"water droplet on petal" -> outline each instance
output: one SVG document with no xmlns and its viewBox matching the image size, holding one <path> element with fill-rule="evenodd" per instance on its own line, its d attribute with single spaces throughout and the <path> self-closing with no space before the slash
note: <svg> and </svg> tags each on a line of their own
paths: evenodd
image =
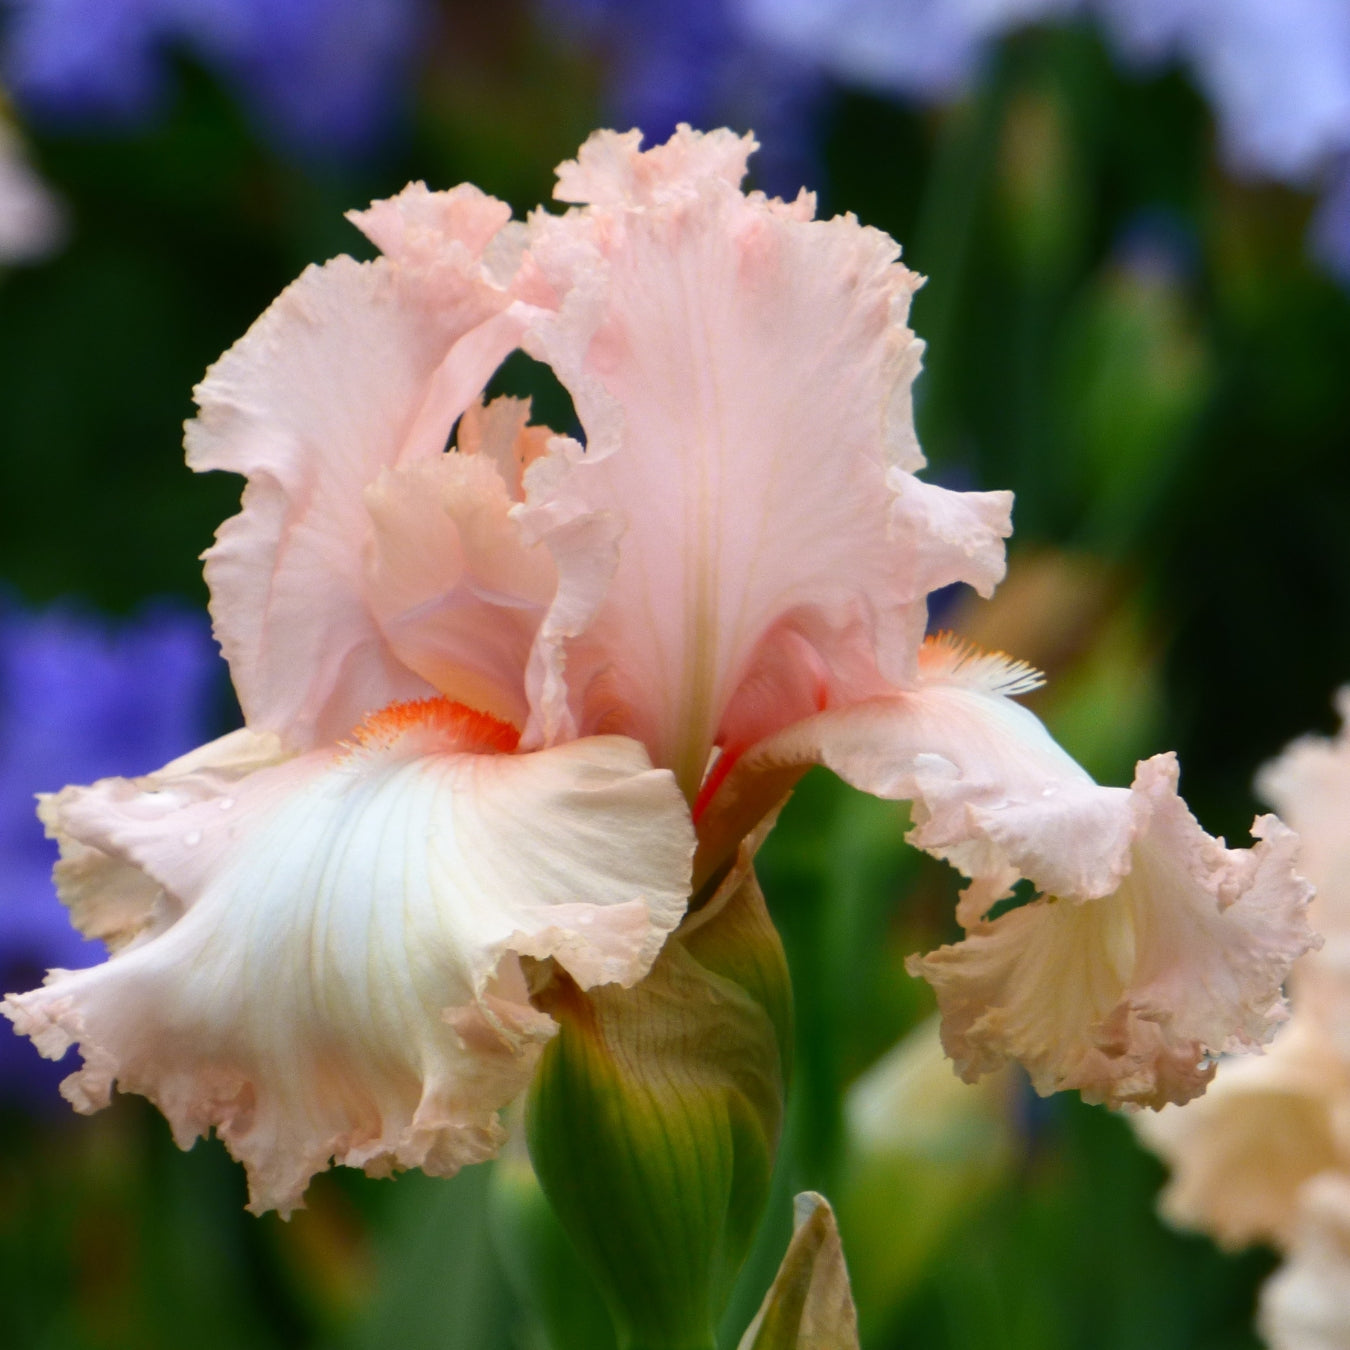
<svg viewBox="0 0 1350 1350">
<path fill-rule="evenodd" d="M 202 835 L 200 831 L 193 831 L 183 836 L 183 843 L 189 847 L 194 847 L 200 844 L 202 839 Z"/>
</svg>

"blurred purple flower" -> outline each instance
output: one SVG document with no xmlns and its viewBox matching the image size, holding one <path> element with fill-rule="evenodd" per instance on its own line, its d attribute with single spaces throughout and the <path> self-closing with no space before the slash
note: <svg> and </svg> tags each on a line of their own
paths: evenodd
<svg viewBox="0 0 1350 1350">
<path fill-rule="evenodd" d="M 103 947 L 78 935 L 55 896 L 49 874 L 58 853 L 35 816 L 33 794 L 116 774 L 147 772 L 201 743 L 211 733 L 224 670 L 204 615 L 165 605 L 150 608 L 136 619 L 119 624 L 90 617 L 68 606 L 33 613 L 0 598 L 0 978 L 6 991 L 33 988 L 50 966 L 82 967 L 102 960 Z M 24 1096 L 36 1085 L 47 1087 L 66 1072 L 37 1057 L 21 1039 L 0 1035 L 0 1099 Z"/>
<path fill-rule="evenodd" d="M 763 145 L 753 164 L 757 183 L 773 194 L 792 196 L 804 183 L 818 178 L 813 131 L 827 80 L 819 63 L 763 42 L 745 30 L 734 0 L 539 0 L 544 20 L 554 32 L 601 53 L 609 71 L 606 116 L 618 128 L 639 127 L 650 144 L 666 140 L 681 121 L 701 128 L 723 124 L 755 132 Z"/>
<path fill-rule="evenodd" d="M 160 109 L 167 94 L 170 52 L 183 51 L 214 71 L 236 93 L 264 134 L 282 148 L 310 158 L 353 157 L 369 151 L 386 135 L 403 110 L 412 81 L 409 73 L 431 12 L 427 0 L 149 0 L 0 0 L 10 12 L 3 61 L 3 74 L 22 110 L 38 123 L 123 129 L 143 122 Z"/>
<path fill-rule="evenodd" d="M 1350 147 L 1350 6 L 1343 0 L 1158 0 L 1093 0 L 1092 7 L 1127 58 L 1152 63 L 1168 58 L 1184 60 L 1214 107 L 1226 157 L 1237 171 L 1297 183 L 1315 173 L 1331 155 Z"/>
<path fill-rule="evenodd" d="M 1011 27 L 1070 9 L 1077 0 L 732 0 L 749 30 L 769 45 L 782 46 L 803 61 L 815 61 L 839 79 L 907 97 L 936 102 L 959 94 L 977 72 L 988 41 Z"/>
<path fill-rule="evenodd" d="M 1309 240 L 1310 252 L 1325 269 L 1345 286 L 1350 287 L 1350 152 L 1342 157 L 1329 177 L 1329 185 L 1320 202 L 1310 227 Z"/>
<path fill-rule="evenodd" d="M 757 42 L 815 64 L 834 78 L 932 102 L 958 95 L 976 74 L 987 46 L 1008 30 L 1030 22 L 1087 15 L 1098 21 L 1125 62 L 1140 68 L 1171 61 L 1184 63 L 1212 105 L 1225 158 L 1237 172 L 1305 187 L 1321 178 L 1332 186 L 1315 222 L 1309 244 L 1321 263 L 1350 284 L 1350 182 L 1343 167 L 1350 159 L 1350 2 L 1346 0 L 1061 0 L 727 0 Z"/>
</svg>

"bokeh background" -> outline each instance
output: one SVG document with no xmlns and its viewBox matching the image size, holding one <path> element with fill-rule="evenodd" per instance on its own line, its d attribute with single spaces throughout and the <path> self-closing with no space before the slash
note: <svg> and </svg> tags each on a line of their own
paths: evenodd
<svg viewBox="0 0 1350 1350">
<path fill-rule="evenodd" d="M 1127 783 L 1136 757 L 1177 748 L 1188 800 L 1208 830 L 1245 842 L 1255 769 L 1297 732 L 1332 729 L 1330 694 L 1350 673 L 1350 11 L 1338 0 L 293 0 L 0 0 L 0 541 L 0 966 L 8 989 L 102 955 L 69 930 L 47 880 L 51 852 L 31 812 L 33 791 L 147 769 L 232 725 L 238 714 L 209 635 L 197 557 L 237 500 L 237 481 L 188 474 L 180 451 L 193 383 L 305 264 L 364 246 L 340 213 L 420 178 L 439 188 L 470 179 L 524 211 L 549 198 L 552 170 L 595 126 L 636 126 L 660 140 L 680 121 L 756 130 L 755 184 L 779 195 L 813 186 L 825 214 L 848 211 L 894 235 L 927 282 L 912 320 L 929 345 L 916 411 L 933 478 L 951 486 L 1016 490 L 1009 578 L 993 602 L 936 596 L 933 622 L 1034 661 L 1051 679 L 1031 701 L 1066 746 L 1102 779 Z M 1036 1100 L 1015 1076 L 964 1089 L 934 1055 L 927 989 L 903 973 L 903 956 L 953 936 L 954 873 L 904 846 L 902 812 L 808 777 L 763 854 L 762 880 L 789 950 L 800 1018 L 798 1060 L 775 1203 L 727 1320 L 733 1346 L 781 1256 L 793 1191 L 818 1187 L 838 1200 L 868 1350 L 1245 1350 L 1267 1251 L 1220 1255 L 1207 1240 L 1166 1230 L 1151 1212 L 1163 1172 L 1119 1118 L 1069 1099 Z M 155 1347 L 458 1350 L 606 1350 L 584 1287 L 548 1227 L 520 1156 L 445 1182 L 326 1174 L 292 1223 L 245 1214 L 242 1177 L 214 1140 L 181 1154 L 157 1114 L 133 1097 L 92 1119 L 75 1118 L 55 1094 L 63 1069 L 0 1037 L 0 1343 L 18 1350 L 150 1350 Z M 523 364 L 501 375 L 502 388 L 532 390 L 553 426 L 567 424 L 566 399 Z"/>
</svg>

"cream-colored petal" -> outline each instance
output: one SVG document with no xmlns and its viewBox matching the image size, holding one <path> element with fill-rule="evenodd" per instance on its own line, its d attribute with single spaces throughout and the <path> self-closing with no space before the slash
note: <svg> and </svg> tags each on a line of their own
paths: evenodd
<svg viewBox="0 0 1350 1350">
<path fill-rule="evenodd" d="M 1252 827 L 1258 842 L 1250 850 L 1230 850 L 1204 833 L 1177 796 L 1175 761 L 1163 755 L 1141 764 L 1129 801 L 1135 825 L 1127 871 L 1112 894 L 1086 899 L 1048 895 L 981 925 L 961 942 L 910 961 L 910 970 L 932 983 L 943 1015 L 943 1042 L 964 1077 L 972 1079 L 1011 1058 L 1024 1063 L 1038 1092 L 1075 1088 L 1088 1100 L 1119 1106 L 1185 1102 L 1205 1089 L 1218 1054 L 1256 1049 L 1269 1039 L 1285 1015 L 1281 987 L 1293 961 L 1315 942 L 1303 916 L 1311 890 L 1295 872 L 1296 837 L 1273 817 L 1260 817 Z"/>
<path fill-rule="evenodd" d="M 531 219 L 531 260 L 556 299 L 556 313 L 540 312 L 523 346 L 551 364 L 572 395 L 586 434 L 586 451 L 528 479 L 523 519 L 556 553 L 561 578 L 592 565 L 591 553 L 553 532 L 553 522 L 612 517 L 624 526 L 616 568 L 592 623 L 564 643 L 571 721 L 540 711 L 530 733 L 543 739 L 601 725 L 637 736 L 694 794 L 714 743 L 726 739 L 725 715 L 767 641 L 788 621 L 814 645 L 828 671 L 863 626 L 879 672 L 892 681 L 911 677 L 930 589 L 961 578 L 987 590 L 1002 572 L 1002 538 L 1009 532 L 1009 494 L 958 494 L 920 483 L 909 392 L 922 347 L 906 324 L 910 299 L 920 279 L 899 264 L 895 242 L 848 217 L 816 222 L 809 198 L 789 206 L 737 189 L 749 144 L 723 133 L 701 138 L 685 130 L 665 146 L 640 154 L 635 136 L 597 135 L 562 177 L 563 197 L 592 203 L 563 216 Z M 775 731 L 795 714 L 784 708 Z"/>
<path fill-rule="evenodd" d="M 1350 1176 L 1343 1172 L 1330 1172 L 1313 1179 L 1301 1194 L 1298 1230 L 1287 1262 L 1262 1289 L 1257 1326 L 1271 1350 L 1350 1350 Z"/>
<path fill-rule="evenodd" d="M 98 968 L 52 974 L 44 988 L 6 1000 L 5 1013 L 51 1057 L 78 1042 L 86 1063 L 62 1088 L 81 1111 L 105 1105 L 113 1084 L 156 1100 L 183 1145 L 213 1126 L 249 1171 L 253 1209 L 293 1209 L 311 1175 L 333 1160 L 379 1173 L 412 1165 L 443 1174 L 491 1154 L 501 1136 L 495 1113 L 523 1087 L 551 1022 L 531 1008 L 516 957 L 555 958 L 581 985 L 639 980 L 684 911 L 692 840 L 686 809 L 668 774 L 652 770 L 640 746 L 618 738 L 591 739 L 531 755 L 492 753 L 508 729 L 442 701 L 394 707 L 366 723 L 353 743 L 261 770 L 208 795 L 152 789 L 109 779 L 62 806 L 61 828 L 160 885 L 178 910 L 172 922 L 147 930 Z"/>
<path fill-rule="evenodd" d="M 1350 689 L 1345 689 L 1336 698 L 1344 725 L 1334 739 L 1308 735 L 1295 741 L 1257 776 L 1258 792 L 1300 836 L 1300 867 L 1318 890 L 1311 909 L 1311 921 L 1326 940 L 1321 951 L 1298 966 L 1294 978 L 1295 1002 L 1318 1016 L 1337 1041 L 1342 1055 L 1350 1062 L 1350 725 Z"/>
<path fill-rule="evenodd" d="M 1239 1247 L 1258 1240 L 1286 1246 L 1293 1240 L 1298 1214 L 1298 1195 L 1305 1182 L 1322 1171 L 1350 1166 L 1350 1072 L 1317 1020 L 1296 1012 L 1264 1054 L 1222 1060 L 1205 1095 L 1190 1103 L 1132 1116 L 1140 1137 L 1170 1165 L 1171 1178 L 1159 1201 L 1162 1214 L 1173 1224 L 1210 1233 L 1224 1246 Z"/>
<path fill-rule="evenodd" d="M 370 709 L 431 693 L 427 683 L 398 660 L 373 616 L 365 592 L 365 559 L 372 528 L 363 493 L 383 469 L 440 455 L 456 418 L 479 394 L 488 377 L 514 344 L 521 324 L 509 309 L 510 293 L 492 281 L 479 255 L 506 217 L 506 208 L 474 191 L 432 195 L 412 189 L 391 204 L 378 205 L 362 220 L 373 236 L 398 246 L 398 256 L 363 264 L 342 257 L 304 272 L 210 371 L 195 393 L 201 413 L 187 428 L 188 463 L 196 470 L 222 469 L 247 476 L 242 511 L 222 526 L 206 560 L 215 626 L 250 726 L 278 732 L 295 751 L 334 740 Z"/>
</svg>

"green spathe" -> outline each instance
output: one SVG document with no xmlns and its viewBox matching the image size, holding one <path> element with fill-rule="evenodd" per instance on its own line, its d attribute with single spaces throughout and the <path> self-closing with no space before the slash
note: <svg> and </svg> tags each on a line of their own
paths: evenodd
<svg viewBox="0 0 1350 1350">
<path fill-rule="evenodd" d="M 542 1058 L 528 1101 L 528 1134 L 535 1170 L 564 1227 L 607 1298 L 623 1350 L 714 1350 L 714 1327 L 759 1223 L 768 1192 L 781 1121 L 791 1034 L 791 995 L 785 958 L 749 863 L 749 848 L 714 897 L 672 936 L 646 980 L 630 990 L 608 985 L 584 992 L 558 971 L 535 997 L 561 1026 Z"/>
<path fill-rule="evenodd" d="M 859 1350 L 857 1319 L 835 1217 L 827 1201 L 817 1193 L 804 1192 L 795 1199 L 794 1234 L 780 1269 L 757 1315 L 741 1341 L 738 1350 Z"/>
</svg>

